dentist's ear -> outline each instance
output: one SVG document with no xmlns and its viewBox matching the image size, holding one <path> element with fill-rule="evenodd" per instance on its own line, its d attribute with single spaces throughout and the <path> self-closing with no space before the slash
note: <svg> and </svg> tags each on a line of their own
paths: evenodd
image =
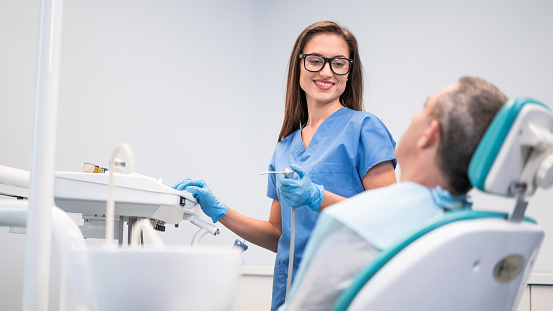
<svg viewBox="0 0 553 311">
<path fill-rule="evenodd" d="M 439 143 L 441 139 L 441 125 L 436 119 L 432 119 L 422 134 L 417 141 L 417 147 L 424 149 L 431 147 Z"/>
</svg>

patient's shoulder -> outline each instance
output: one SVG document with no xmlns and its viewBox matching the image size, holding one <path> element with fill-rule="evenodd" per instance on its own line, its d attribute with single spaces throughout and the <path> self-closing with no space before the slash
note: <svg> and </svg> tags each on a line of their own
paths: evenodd
<svg viewBox="0 0 553 311">
<path fill-rule="evenodd" d="M 373 209 L 377 210 L 385 206 L 398 205 L 402 206 L 408 204 L 414 200 L 420 199 L 424 200 L 431 196 L 430 189 L 417 183 L 407 182 L 400 182 L 388 186 L 369 190 L 360 193 L 346 200 L 325 209 L 323 212 L 333 216 L 336 215 L 341 214 L 343 210 L 359 210 L 366 213 Z"/>
<path fill-rule="evenodd" d="M 353 197 L 346 202 L 341 203 L 334 208 L 328 209 L 329 216 L 334 218 L 350 228 L 379 249 L 384 249 L 407 231 L 417 226 L 444 211 L 435 203 L 430 189 L 421 185 L 414 183 L 401 182 L 387 187 L 367 191 Z"/>
</svg>

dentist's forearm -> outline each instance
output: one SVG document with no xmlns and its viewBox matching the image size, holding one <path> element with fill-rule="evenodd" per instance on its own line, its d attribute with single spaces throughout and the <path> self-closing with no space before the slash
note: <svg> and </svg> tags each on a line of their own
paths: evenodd
<svg viewBox="0 0 553 311">
<path fill-rule="evenodd" d="M 347 199 L 347 198 L 341 196 L 325 190 L 325 191 L 321 205 L 319 209 L 320 211 L 327 207 Z"/>
<path fill-rule="evenodd" d="M 223 225 L 244 239 L 259 246 L 274 252 L 277 252 L 278 241 L 281 234 L 280 228 L 278 228 L 269 221 L 265 221 L 252 218 L 245 216 L 230 208 L 227 212 L 219 221 Z"/>
</svg>

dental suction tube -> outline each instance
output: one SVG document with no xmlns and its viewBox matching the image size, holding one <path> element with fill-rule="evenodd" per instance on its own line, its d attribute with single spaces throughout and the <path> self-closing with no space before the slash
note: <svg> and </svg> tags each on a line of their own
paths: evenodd
<svg viewBox="0 0 553 311">
<path fill-rule="evenodd" d="M 291 226 L 290 247 L 289 262 L 287 282 L 287 286 L 286 290 L 285 301 L 287 300 L 291 287 L 294 260 L 295 240 L 295 208 L 291 208 Z M 286 168 L 283 172 L 285 178 L 293 178 L 294 171 L 290 168 Z"/>
<path fill-rule="evenodd" d="M 291 287 L 292 278 L 293 270 L 294 257 L 295 241 L 295 208 L 291 208 L 291 228 L 290 243 L 289 262 L 287 282 L 285 301 L 287 300 Z M 290 168 L 285 168 L 282 172 L 278 171 L 270 171 L 259 173 L 259 175 L 268 174 L 283 174 L 285 178 L 293 178 L 294 170 Z"/>
<path fill-rule="evenodd" d="M 289 263 L 287 281 L 287 286 L 286 291 L 285 300 L 286 302 L 291 288 L 292 277 L 293 271 L 294 253 L 295 245 L 295 208 L 291 208 L 291 227 L 290 246 Z"/>
</svg>

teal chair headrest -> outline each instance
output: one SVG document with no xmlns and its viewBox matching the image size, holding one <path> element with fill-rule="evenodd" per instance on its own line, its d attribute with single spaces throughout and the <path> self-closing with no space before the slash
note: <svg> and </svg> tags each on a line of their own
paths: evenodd
<svg viewBox="0 0 553 311">
<path fill-rule="evenodd" d="M 468 169 L 468 176 L 473 186 L 482 191 L 503 195 L 510 196 L 508 186 L 511 182 L 520 180 L 522 170 L 526 164 L 528 154 L 521 154 L 532 150 L 531 146 L 535 141 L 525 136 L 531 136 L 528 132 L 532 132 L 531 124 L 543 128 L 550 133 L 553 122 L 550 109 L 543 104 L 531 98 L 525 97 L 519 97 L 510 100 L 501 108 L 485 133 L 473 156 Z M 493 186 L 496 182 L 502 183 L 501 187 Z"/>
</svg>

